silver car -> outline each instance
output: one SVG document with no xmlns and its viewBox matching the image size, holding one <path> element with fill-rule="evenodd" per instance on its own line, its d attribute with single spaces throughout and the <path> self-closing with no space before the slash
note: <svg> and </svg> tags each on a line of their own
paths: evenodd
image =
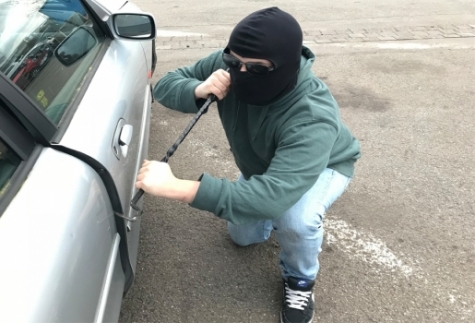
<svg viewBox="0 0 475 323">
<path fill-rule="evenodd" d="M 0 322 L 118 322 L 122 299 L 133 283 L 138 250 L 140 225 L 139 214 L 129 206 L 135 191 L 135 177 L 148 152 L 149 124 L 152 100 L 151 80 L 156 60 L 154 41 L 156 30 L 153 16 L 143 12 L 128 0 L 0 0 Z"/>
</svg>

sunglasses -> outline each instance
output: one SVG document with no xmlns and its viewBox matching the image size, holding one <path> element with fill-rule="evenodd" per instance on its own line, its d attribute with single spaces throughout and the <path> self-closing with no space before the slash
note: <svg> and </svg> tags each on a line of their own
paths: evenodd
<svg viewBox="0 0 475 323">
<path fill-rule="evenodd" d="M 274 67 L 270 67 L 263 65 L 260 63 L 244 63 L 234 56 L 228 53 L 228 49 L 225 49 L 222 54 L 222 58 L 224 63 L 230 68 L 236 69 L 240 69 L 244 64 L 246 67 L 246 71 L 251 74 L 254 75 L 266 75 L 270 72 L 274 70 Z"/>
</svg>

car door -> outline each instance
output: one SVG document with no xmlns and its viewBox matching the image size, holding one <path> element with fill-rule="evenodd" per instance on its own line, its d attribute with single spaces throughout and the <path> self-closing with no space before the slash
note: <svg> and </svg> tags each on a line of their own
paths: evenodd
<svg viewBox="0 0 475 323">
<path fill-rule="evenodd" d="M 110 44 L 88 87 L 87 91 L 81 101 L 80 105 L 63 136 L 58 141 L 58 145 L 87 155 L 100 162 L 108 171 L 114 180 L 122 205 L 123 214 L 129 218 L 136 218 L 136 221 L 126 221 L 127 233 L 127 242 L 131 264 L 134 271 L 137 260 L 139 242 L 140 218 L 136 211 L 131 208 L 129 203 L 135 192 L 135 179 L 142 162 L 148 155 L 148 144 L 152 98 L 150 87 L 151 73 L 151 62 L 147 57 L 141 42 L 129 39 L 115 38 Z M 127 2 L 118 12 L 140 12 L 138 8 Z M 100 16 L 109 23 L 112 12 L 102 9 Z"/>
<path fill-rule="evenodd" d="M 38 110 L 30 110 L 30 115 L 21 121 L 25 115 L 15 108 L 15 104 L 26 104 L 18 98 L 19 92 L 11 92 L 3 78 L 0 83 L 0 257 L 0 322 L 101 322 L 105 319 L 113 321 L 118 319 L 121 300 L 125 284 L 125 272 L 122 267 L 120 248 L 121 237 L 117 230 L 112 203 L 103 180 L 94 168 L 79 159 L 47 146 L 48 137 L 54 134 L 54 127 L 41 117 Z M 26 124 L 30 117 L 36 119 L 30 125 Z"/>
<path fill-rule="evenodd" d="M 0 210 L 3 214 L 0 219 L 0 258 L 8 260 L 9 265 L 0 269 L 0 320 L 12 318 L 28 321 L 69 322 L 114 321 L 118 318 L 123 292 L 129 288 L 134 276 L 128 250 L 126 224 L 117 214 L 127 214 L 128 202 L 133 192 L 133 180 L 141 160 L 148 150 L 142 143 L 148 140 L 148 118 L 150 111 L 150 97 L 143 49 L 141 45 L 121 44 L 113 39 L 86 4 L 77 0 L 59 1 L 31 1 L 29 20 L 22 24 L 12 24 L 18 30 L 9 33 L 15 37 L 0 38 L 0 96 L 4 117 L 30 140 L 35 152 L 34 158 L 28 155 L 20 162 L 28 166 L 17 167 L 11 177 L 11 161 L 5 168 L 4 177 L 9 179 L 1 189 Z M 9 135 L 3 145 L 8 152 L 16 151 L 14 135 Z M 8 20 L 19 18 L 4 11 L 3 6 L 0 15 Z M 25 6 L 25 2 L 10 2 L 10 6 Z M 129 64 L 128 57 L 137 58 L 137 64 Z M 138 232 L 139 226 L 129 228 L 131 232 Z M 124 81 L 124 75 L 132 78 Z"/>
</svg>

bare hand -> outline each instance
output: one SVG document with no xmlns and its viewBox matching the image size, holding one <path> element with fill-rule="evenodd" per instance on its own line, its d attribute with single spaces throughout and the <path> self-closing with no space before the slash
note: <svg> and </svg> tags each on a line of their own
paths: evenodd
<svg viewBox="0 0 475 323">
<path fill-rule="evenodd" d="M 146 160 L 143 164 L 141 168 L 137 177 L 136 188 L 143 189 L 146 193 L 160 197 L 167 197 L 173 191 L 177 184 L 178 180 L 173 174 L 168 164 L 163 162 L 154 161 L 150 161 Z"/>
<path fill-rule="evenodd" d="M 216 71 L 195 89 L 195 98 L 198 99 L 198 98 L 207 99 L 210 94 L 214 94 L 220 101 L 226 96 L 229 91 L 230 86 L 231 82 L 230 74 L 222 69 Z"/>
<path fill-rule="evenodd" d="M 145 160 L 138 174 L 135 186 L 139 189 L 143 190 L 147 193 L 158 197 L 162 197 L 190 203 L 194 200 L 200 185 L 199 181 L 180 180 L 174 176 L 168 164 L 163 162 Z"/>
</svg>

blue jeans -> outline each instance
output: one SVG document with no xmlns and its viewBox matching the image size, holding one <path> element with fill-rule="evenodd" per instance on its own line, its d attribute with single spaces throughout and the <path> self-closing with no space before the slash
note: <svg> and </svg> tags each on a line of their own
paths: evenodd
<svg viewBox="0 0 475 323">
<path fill-rule="evenodd" d="M 315 280 L 319 269 L 318 256 L 320 252 L 323 239 L 323 218 L 326 212 L 345 190 L 351 179 L 331 169 L 326 168 L 320 175 L 313 187 L 302 196 L 300 200 L 281 216 L 273 220 L 266 220 L 244 225 L 236 225 L 228 222 L 228 231 L 231 238 L 238 245 L 245 246 L 266 241 L 269 237 L 273 229 L 281 248 L 280 263 L 283 278 L 294 277 L 300 279 Z M 245 181 L 241 174 L 238 181 Z"/>
</svg>

